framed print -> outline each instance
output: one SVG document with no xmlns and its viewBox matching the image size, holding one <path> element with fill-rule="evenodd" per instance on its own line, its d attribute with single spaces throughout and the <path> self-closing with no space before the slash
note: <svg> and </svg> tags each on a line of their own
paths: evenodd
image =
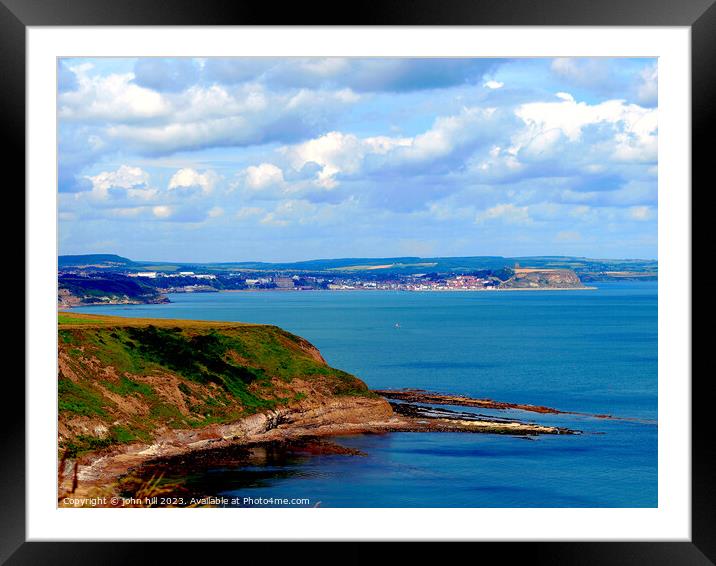
<svg viewBox="0 0 716 566">
<path fill-rule="evenodd" d="M 129 9 L 109 2 L 3 2 L 4 124 L 16 139 L 8 162 L 24 163 L 27 230 L 26 383 L 9 385 L 6 398 L 17 413 L 4 438 L 3 557 L 9 564 L 99 562 L 159 559 L 173 542 L 348 542 L 359 555 L 374 541 L 494 542 L 509 552 L 551 563 L 711 563 L 715 555 L 708 382 L 691 375 L 691 186 L 705 162 L 708 117 L 714 92 L 713 50 L 716 10 L 709 2 L 633 4 L 552 3 L 540 10 L 520 1 L 488 6 L 397 2 L 368 8 L 354 21 L 310 20 L 297 13 L 183 3 Z M 180 560 L 199 560 L 207 547 L 185 543 Z M 294 546 L 275 548 L 293 557 Z"/>
</svg>

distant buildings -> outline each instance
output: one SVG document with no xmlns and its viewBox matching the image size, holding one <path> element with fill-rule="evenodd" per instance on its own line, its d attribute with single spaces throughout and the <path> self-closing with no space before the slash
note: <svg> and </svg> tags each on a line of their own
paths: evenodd
<svg viewBox="0 0 716 566">
<path fill-rule="evenodd" d="M 290 277 L 275 277 L 274 281 L 278 289 L 294 289 L 294 280 Z"/>
<path fill-rule="evenodd" d="M 166 292 L 190 292 L 251 289 L 300 290 L 394 290 L 417 291 L 456 291 L 493 290 L 500 287 L 501 281 L 492 273 L 488 271 L 469 274 L 443 273 L 396 274 L 392 273 L 382 275 L 370 273 L 363 274 L 355 273 L 336 274 L 329 277 L 318 273 L 275 272 L 270 274 L 257 272 L 237 272 L 200 273 L 193 271 L 139 271 L 123 274 L 131 277 L 157 280 L 152 285 Z"/>
</svg>

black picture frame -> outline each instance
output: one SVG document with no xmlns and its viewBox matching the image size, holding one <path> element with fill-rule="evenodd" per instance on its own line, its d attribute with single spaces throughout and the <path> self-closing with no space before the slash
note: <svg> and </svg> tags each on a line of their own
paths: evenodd
<svg viewBox="0 0 716 566">
<path fill-rule="evenodd" d="M 129 25 L 462 25 L 659 26 L 689 26 L 692 33 L 692 184 L 707 180 L 712 142 L 708 126 L 713 123 L 716 103 L 716 0 L 599 0 L 441 0 L 395 0 L 351 5 L 339 3 L 281 4 L 241 0 L 231 3 L 220 0 L 165 0 L 153 2 L 138 0 L 0 0 L 0 79 L 2 83 L 0 122 L 6 143 L 4 159 L 18 176 L 15 186 L 24 186 L 25 126 L 25 35 L 27 26 Z M 714 425 L 710 415 L 713 395 L 708 373 L 692 379 L 692 536 L 690 542 L 586 542 L 482 543 L 482 547 L 466 551 L 497 553 L 515 563 L 661 565 L 716 563 L 716 475 L 709 463 L 715 460 Z M 33 564 L 120 564 L 154 562 L 196 563 L 210 560 L 233 542 L 215 546 L 221 550 L 208 550 L 205 543 L 135 543 L 25 542 L 25 444 L 24 385 L 21 380 L 4 380 L 5 418 L 0 434 L 2 460 L 0 490 L 0 562 L 10 565 Z M 320 560 L 364 563 L 385 550 L 368 541 L 319 550 L 302 545 L 270 543 L 270 563 L 309 556 L 313 563 Z M 402 563 L 419 555 L 422 561 L 442 550 L 415 543 L 400 549 Z M 241 543 L 241 561 L 259 559 L 267 551 L 256 543 Z"/>
</svg>

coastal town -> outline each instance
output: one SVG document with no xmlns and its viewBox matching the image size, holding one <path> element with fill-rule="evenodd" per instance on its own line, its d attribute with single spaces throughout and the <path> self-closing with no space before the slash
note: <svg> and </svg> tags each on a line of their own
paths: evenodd
<svg viewBox="0 0 716 566">
<path fill-rule="evenodd" d="M 61 266 L 58 272 L 58 306 L 69 307 L 90 304 L 132 304 L 169 302 L 167 295 L 174 293 L 196 293 L 258 291 L 377 291 L 444 292 L 518 290 L 561 290 L 588 289 L 573 270 L 561 268 L 523 268 L 516 262 L 513 267 L 505 266 L 492 269 L 471 269 L 407 273 L 392 269 L 378 269 L 371 267 L 360 269 L 311 271 L 295 269 L 262 270 L 254 269 L 170 269 L 164 266 L 160 269 L 146 269 L 132 265 L 107 267 L 96 264 Z"/>
<path fill-rule="evenodd" d="M 499 256 L 358 258 L 320 259 L 289 263 L 248 262 L 194 263 L 137 261 L 114 254 L 86 254 L 58 257 L 58 306 L 62 308 L 99 304 L 141 304 L 170 302 L 169 295 L 177 293 L 342 291 L 473 292 L 562 290 L 568 291 L 593 289 L 592 284 L 602 281 L 655 281 L 658 276 L 658 263 L 654 260 L 615 260 L 560 256 L 540 256 L 507 258 Z"/>
<path fill-rule="evenodd" d="M 153 271 L 127 273 L 127 277 L 151 280 L 167 292 L 183 292 L 219 290 L 220 286 L 209 282 L 219 283 L 228 289 L 265 290 L 271 289 L 282 290 L 395 290 L 418 291 L 481 290 L 493 290 L 498 288 L 500 281 L 498 277 L 485 274 L 481 276 L 465 275 L 412 274 L 407 276 L 393 275 L 387 277 L 341 276 L 332 277 L 312 275 L 284 273 L 277 273 L 260 276 L 248 276 L 241 274 L 218 275 L 207 273 L 181 272 L 170 274 Z M 176 285 L 178 279 L 184 279 L 184 285 Z M 172 283 L 165 285 L 161 282 Z"/>
</svg>

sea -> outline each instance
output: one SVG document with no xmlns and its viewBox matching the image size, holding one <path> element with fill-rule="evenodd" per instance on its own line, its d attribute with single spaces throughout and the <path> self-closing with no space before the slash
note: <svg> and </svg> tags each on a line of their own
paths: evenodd
<svg viewBox="0 0 716 566">
<path fill-rule="evenodd" d="M 329 364 L 356 375 L 375 389 L 412 388 L 517 403 L 542 405 L 585 414 L 545 415 L 520 411 L 492 411 L 453 407 L 457 410 L 510 417 L 580 430 L 582 434 L 529 437 L 462 433 L 399 433 L 338 437 L 331 440 L 359 454 L 317 454 L 304 451 L 279 450 L 263 460 L 234 466 L 199 466 L 183 480 L 213 496 L 226 496 L 238 506 L 402 507 L 657 507 L 657 282 L 599 282 L 594 290 L 500 292 L 306 291 L 231 292 L 170 294 L 170 304 L 81 307 L 75 311 L 124 316 L 252 322 L 277 325 L 316 344 Z M 597 418 L 589 415 L 611 415 L 620 419 Z"/>
</svg>

